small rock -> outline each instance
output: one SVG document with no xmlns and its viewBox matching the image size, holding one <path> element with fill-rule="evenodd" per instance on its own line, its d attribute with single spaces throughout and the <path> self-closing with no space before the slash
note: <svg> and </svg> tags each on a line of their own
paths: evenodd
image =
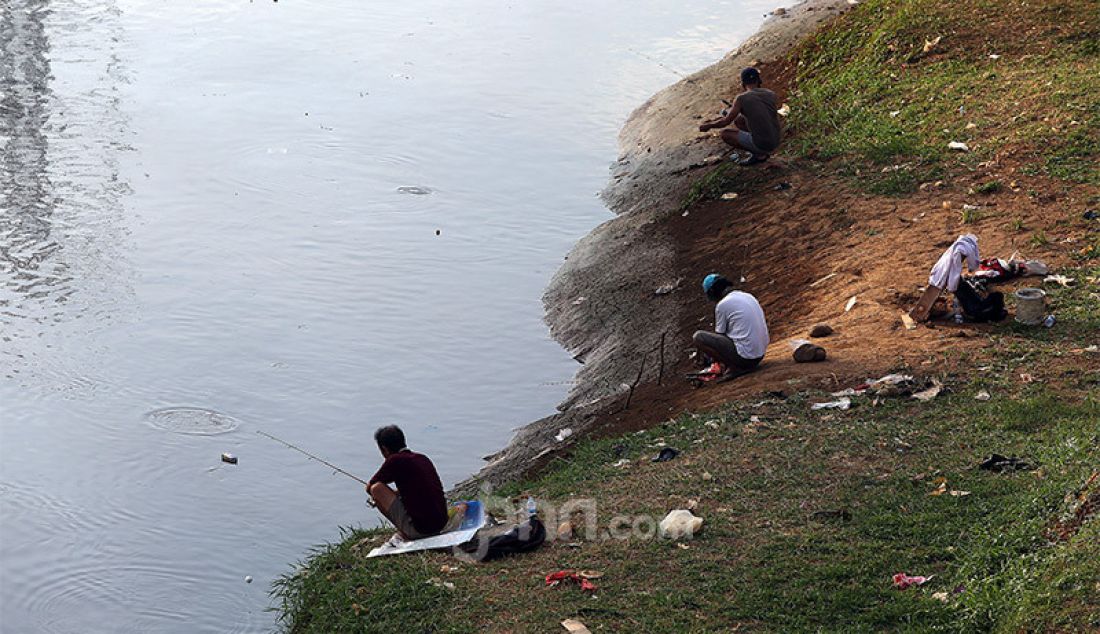
<svg viewBox="0 0 1100 634">
<path fill-rule="evenodd" d="M 253 577 L 249 575 L 244 577 L 244 581 L 247 583 L 252 583 L 253 579 Z"/>
<path fill-rule="evenodd" d="M 781 16 L 786 14 L 787 10 L 785 8 L 781 7 L 780 8 L 776 8 L 772 13 L 774 14 L 773 15 Z"/>
<path fill-rule="evenodd" d="M 974 396 L 975 400 L 982 401 L 988 401 L 991 399 L 991 395 L 986 390 L 981 390 Z"/>
<path fill-rule="evenodd" d="M 813 326 L 809 333 L 809 336 L 815 338 L 825 337 L 833 334 L 834 330 L 827 324 L 822 323 Z"/>
<path fill-rule="evenodd" d="M 724 193 L 721 197 L 722 200 L 732 200 L 737 198 L 738 197 L 738 193 L 734 192 L 726 192 L 728 193 Z"/>
</svg>

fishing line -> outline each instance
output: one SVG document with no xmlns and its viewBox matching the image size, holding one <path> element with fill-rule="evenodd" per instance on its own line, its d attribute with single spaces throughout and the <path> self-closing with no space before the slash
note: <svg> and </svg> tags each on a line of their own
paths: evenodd
<svg viewBox="0 0 1100 634">
<path fill-rule="evenodd" d="M 317 456 L 285 441 L 272 435 L 260 430 L 256 430 L 256 433 L 278 442 L 291 449 L 299 452 L 333 469 L 337 472 L 346 476 L 366 486 L 370 486 L 368 482 Z"/>
</svg>

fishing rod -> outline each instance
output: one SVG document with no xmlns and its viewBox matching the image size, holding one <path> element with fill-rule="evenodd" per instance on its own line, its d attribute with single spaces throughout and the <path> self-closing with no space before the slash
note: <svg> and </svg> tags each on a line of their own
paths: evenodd
<svg viewBox="0 0 1100 634">
<path fill-rule="evenodd" d="M 256 430 L 256 433 L 278 442 L 291 449 L 299 452 L 333 469 L 337 472 L 357 481 L 368 487 L 370 483 L 346 471 L 327 461 L 298 447 L 272 435 L 260 430 Z"/>
</svg>

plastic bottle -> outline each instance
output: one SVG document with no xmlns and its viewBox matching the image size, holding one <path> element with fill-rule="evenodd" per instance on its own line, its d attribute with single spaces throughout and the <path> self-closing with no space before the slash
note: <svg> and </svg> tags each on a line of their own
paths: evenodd
<svg viewBox="0 0 1100 634">
<path fill-rule="evenodd" d="M 537 513 L 537 507 L 536 502 L 532 495 L 527 498 L 526 506 L 528 517 L 530 518 L 534 517 Z"/>
</svg>

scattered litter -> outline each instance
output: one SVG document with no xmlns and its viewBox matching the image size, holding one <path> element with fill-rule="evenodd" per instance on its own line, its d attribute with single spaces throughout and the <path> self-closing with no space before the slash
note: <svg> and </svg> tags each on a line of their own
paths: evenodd
<svg viewBox="0 0 1100 634">
<path fill-rule="evenodd" d="M 849 409 L 851 402 L 850 398 L 844 397 L 832 402 L 815 403 L 811 405 L 811 410 L 836 409 L 845 410 Z"/>
<path fill-rule="evenodd" d="M 237 464 L 238 460 L 237 456 L 231 453 L 223 452 L 221 455 L 221 461 L 230 464 Z"/>
<path fill-rule="evenodd" d="M 979 126 L 977 124 L 973 122 L 969 122 L 965 127 L 965 129 L 970 130 L 975 129 Z"/>
<path fill-rule="evenodd" d="M 584 571 L 562 570 L 547 575 L 545 578 L 546 585 L 550 587 L 554 587 L 565 581 L 572 581 L 579 584 L 582 591 L 590 592 L 594 592 L 598 589 L 589 579 L 599 577 L 598 573 L 594 577 L 590 577 L 590 573 Z"/>
<path fill-rule="evenodd" d="M 631 462 L 627 459 L 620 459 L 612 465 L 613 467 L 620 468 L 624 467 L 630 463 Z"/>
<path fill-rule="evenodd" d="M 738 193 L 734 192 L 726 192 L 728 193 L 724 193 L 721 197 L 722 200 L 732 200 L 737 198 L 738 197 Z"/>
<path fill-rule="evenodd" d="M 677 547 L 683 550 L 689 550 L 690 546 L 686 544 L 681 542 L 677 542 Z"/>
<path fill-rule="evenodd" d="M 659 534 L 663 537 L 674 539 L 690 539 L 701 529 L 704 519 L 696 516 L 686 509 L 677 509 L 669 512 L 667 516 L 658 524 Z"/>
<path fill-rule="evenodd" d="M 433 190 L 427 187 L 413 186 L 402 186 L 397 188 L 397 192 L 414 195 L 426 195 L 431 194 Z"/>
<path fill-rule="evenodd" d="M 991 397 L 988 391 L 981 390 L 974 396 L 975 400 L 982 401 L 989 401 Z"/>
<path fill-rule="evenodd" d="M 904 311 L 901 315 L 901 320 L 906 330 L 913 330 L 917 329 L 917 324 L 909 314 Z"/>
<path fill-rule="evenodd" d="M 827 324 L 817 324 L 810 330 L 809 335 L 810 337 L 815 338 L 825 337 L 831 335 L 834 331 L 832 327 Z"/>
<path fill-rule="evenodd" d="M 560 430 L 555 437 L 556 442 L 563 442 L 565 439 L 573 434 L 572 428 L 565 428 Z"/>
<path fill-rule="evenodd" d="M 579 296 L 579 297 L 575 299 L 572 303 L 573 306 L 577 306 L 585 302 L 587 297 L 583 296 Z"/>
<path fill-rule="evenodd" d="M 897 110 L 896 111 L 892 111 L 888 114 L 893 118 L 895 118 L 901 114 L 901 110 Z"/>
<path fill-rule="evenodd" d="M 244 581 L 247 583 L 252 583 L 253 579 L 254 578 L 250 575 L 244 577 Z"/>
<path fill-rule="evenodd" d="M 1083 213 L 1082 217 L 1086 220 L 1092 220 L 1100 218 L 1100 213 L 1094 210 L 1088 210 Z"/>
<path fill-rule="evenodd" d="M 713 479 L 713 476 L 708 472 L 706 471 L 705 470 L 701 476 L 701 478 L 706 481 L 709 481 Z"/>
<path fill-rule="evenodd" d="M 810 284 L 809 287 L 814 288 L 837 275 L 836 271 L 825 276 Z"/>
<path fill-rule="evenodd" d="M 857 301 L 857 296 L 853 295 L 847 302 L 844 308 L 845 312 L 849 312 L 853 308 Z"/>
<path fill-rule="evenodd" d="M 1000 473 L 1012 471 L 1029 470 L 1035 469 L 1035 467 L 1021 458 L 1014 456 L 1007 457 L 995 453 L 978 465 L 978 469 Z"/>
<path fill-rule="evenodd" d="M 674 281 L 663 285 L 657 288 L 654 292 L 655 295 L 665 295 L 670 293 L 674 291 L 679 287 L 681 283 L 683 278 L 679 278 Z"/>
<path fill-rule="evenodd" d="M 989 57 L 989 59 L 995 60 L 1000 59 L 1001 55 L 997 54 L 991 54 L 987 57 Z"/>
<path fill-rule="evenodd" d="M 790 109 L 789 104 L 784 103 L 777 111 L 780 116 L 787 117 L 790 113 Z"/>
<path fill-rule="evenodd" d="M 922 52 L 926 54 L 931 52 L 939 44 L 942 39 L 942 36 L 936 36 L 933 40 L 925 40 L 923 47 Z"/>
<path fill-rule="evenodd" d="M 927 495 L 937 497 L 946 493 L 954 497 L 961 497 L 970 495 L 970 491 L 957 490 L 949 489 L 948 482 L 946 477 L 941 476 L 932 481 L 936 488 Z"/>
<path fill-rule="evenodd" d="M 1062 275 L 1055 274 L 1046 276 L 1043 280 L 1044 283 L 1057 283 L 1063 287 L 1068 288 L 1075 283 L 1075 279 Z"/>
<path fill-rule="evenodd" d="M 653 462 L 665 462 L 675 459 L 680 453 L 680 451 L 671 447 L 664 447 L 657 456 L 652 459 Z"/>
<path fill-rule="evenodd" d="M 893 576 L 893 586 L 900 590 L 903 590 L 911 586 L 920 586 L 931 580 L 935 576 L 910 576 L 903 572 L 902 573 L 898 573 Z"/>
<path fill-rule="evenodd" d="M 772 189 L 776 191 L 782 191 L 791 189 L 792 185 L 788 182 L 781 182 L 774 186 Z"/>
<path fill-rule="evenodd" d="M 562 541 L 567 541 L 572 537 L 573 529 L 571 522 L 565 521 L 558 526 L 557 533 L 557 538 Z"/>
<path fill-rule="evenodd" d="M 1056 318 L 1053 314 L 1049 314 L 1044 318 L 1043 323 L 1044 327 L 1049 328 L 1054 326 L 1056 322 Z"/>
<path fill-rule="evenodd" d="M 1031 383 L 1035 382 L 1035 378 L 1029 373 L 1022 373 L 1019 375 L 1022 383 Z"/>
<path fill-rule="evenodd" d="M 942 592 L 938 592 L 931 594 L 932 598 L 946 603 L 949 599 L 949 593 L 945 591 L 940 591 Z"/>
<path fill-rule="evenodd" d="M 963 142 L 953 141 L 948 143 L 948 149 L 964 152 L 968 152 L 969 148 L 967 144 Z"/>
<path fill-rule="evenodd" d="M 916 399 L 922 402 L 927 402 L 939 395 L 943 388 L 943 385 L 938 381 L 933 381 L 933 385 L 926 389 L 912 394 L 912 398 Z"/>
<path fill-rule="evenodd" d="M 851 512 L 847 509 L 836 509 L 834 510 L 827 510 L 817 511 L 812 514 L 810 518 L 817 520 L 839 520 L 847 522 L 851 520 Z"/>
<path fill-rule="evenodd" d="M 560 623 L 566 630 L 572 634 L 591 634 L 591 631 L 580 621 L 573 619 L 566 619 Z"/>
<path fill-rule="evenodd" d="M 435 577 L 433 577 L 426 581 L 426 585 L 431 585 L 437 587 L 444 588 L 450 590 L 454 590 L 456 587 L 453 582 L 445 581 Z"/>
<path fill-rule="evenodd" d="M 720 427 L 719 423 L 717 421 L 713 420 L 708 420 L 703 424 L 707 427 L 714 429 L 719 429 Z"/>
</svg>

